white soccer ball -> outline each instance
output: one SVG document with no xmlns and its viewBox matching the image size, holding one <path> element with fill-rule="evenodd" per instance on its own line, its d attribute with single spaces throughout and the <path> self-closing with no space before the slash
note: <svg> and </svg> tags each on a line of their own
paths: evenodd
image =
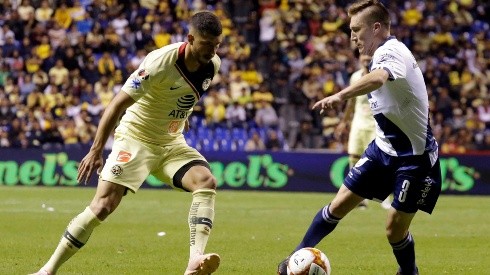
<svg viewBox="0 0 490 275">
<path fill-rule="evenodd" d="M 292 254 L 288 262 L 287 269 L 287 275 L 331 275 L 331 268 L 330 263 L 326 255 L 320 250 L 315 248 L 307 247 L 299 250 Z"/>
</svg>

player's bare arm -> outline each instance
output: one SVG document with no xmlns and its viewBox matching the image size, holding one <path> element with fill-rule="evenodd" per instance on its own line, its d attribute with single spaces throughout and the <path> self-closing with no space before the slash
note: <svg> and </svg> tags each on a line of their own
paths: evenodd
<svg viewBox="0 0 490 275">
<path fill-rule="evenodd" d="M 89 151 L 79 164 L 77 181 L 80 182 L 84 181 L 85 185 L 88 182 L 93 172 L 103 166 L 103 159 L 102 154 L 104 146 L 109 136 L 115 127 L 121 116 L 129 106 L 131 106 L 135 101 L 126 93 L 121 91 L 113 99 L 105 110 L 98 127 L 94 141 Z"/>
<path fill-rule="evenodd" d="M 322 114 L 325 109 L 334 107 L 340 103 L 341 101 L 349 99 L 357 96 L 364 95 L 375 90 L 379 88 L 387 81 L 389 77 L 389 73 L 383 69 L 376 69 L 365 75 L 361 77 L 358 81 L 339 92 L 331 96 L 325 98 L 317 102 L 313 105 L 312 109 L 319 109 Z"/>
</svg>

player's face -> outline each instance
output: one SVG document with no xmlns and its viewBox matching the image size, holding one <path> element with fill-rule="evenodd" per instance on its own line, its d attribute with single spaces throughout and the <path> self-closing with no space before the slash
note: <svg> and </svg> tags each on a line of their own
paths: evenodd
<svg viewBox="0 0 490 275">
<path fill-rule="evenodd" d="M 189 40 L 191 42 L 193 55 L 199 63 L 204 64 L 208 64 L 215 55 L 219 46 L 222 41 L 222 36 L 216 36 L 205 34 L 207 35 L 202 35 L 197 33 L 190 35 Z"/>
<path fill-rule="evenodd" d="M 372 55 L 376 49 L 375 40 L 375 35 L 379 30 L 376 29 L 379 28 L 379 23 L 368 24 L 366 18 L 366 14 L 362 12 L 356 14 L 351 17 L 350 27 L 351 31 L 351 39 L 356 45 L 361 55 L 367 55 L 372 56 Z"/>
</svg>

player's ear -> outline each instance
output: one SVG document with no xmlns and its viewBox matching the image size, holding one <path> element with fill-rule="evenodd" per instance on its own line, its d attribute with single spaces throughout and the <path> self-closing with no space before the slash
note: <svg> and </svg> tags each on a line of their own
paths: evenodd
<svg viewBox="0 0 490 275">
<path fill-rule="evenodd" d="M 375 22 L 373 26 L 373 34 L 376 34 L 380 31 L 381 25 L 379 22 Z"/>
<path fill-rule="evenodd" d="M 188 34 L 187 37 L 187 39 L 190 45 L 191 44 L 192 45 L 194 41 L 194 36 L 192 34 Z"/>
</svg>

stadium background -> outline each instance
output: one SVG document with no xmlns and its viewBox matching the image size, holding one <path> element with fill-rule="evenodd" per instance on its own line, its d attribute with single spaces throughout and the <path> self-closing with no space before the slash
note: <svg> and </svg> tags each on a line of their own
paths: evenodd
<svg viewBox="0 0 490 275">
<path fill-rule="evenodd" d="M 203 9 L 212 10 L 221 18 L 224 28 L 224 40 L 218 52 L 222 60 L 221 69 L 206 97 L 196 106 L 194 115 L 190 118 L 191 129 L 186 135 L 188 143 L 200 150 L 213 164 L 225 166 L 237 162 L 249 167 L 256 156 L 264 160 L 257 176 L 268 175 L 268 167 L 280 159 L 289 184 L 300 181 L 299 189 L 314 183 L 320 186 L 311 191 L 333 191 L 338 177 L 343 175 L 343 169 L 332 170 L 332 165 L 344 157 L 347 133 L 335 133 L 335 127 L 342 116 L 342 106 L 323 117 L 309 109 L 312 103 L 345 87 L 351 74 L 357 69 L 355 52 L 350 42 L 346 8 L 351 1 L 318 0 L 278 1 L 240 1 L 236 0 L 210 1 L 175 0 L 117 1 L 88 0 L 74 1 L 3 1 L 0 7 L 0 177 L 0 185 L 53 185 L 46 174 L 46 165 L 53 154 L 59 165 L 55 165 L 53 175 L 65 175 L 64 164 L 79 161 L 92 141 L 102 112 L 131 72 L 139 65 L 146 53 L 159 47 L 186 39 L 187 20 L 192 13 Z M 446 163 L 445 179 L 450 193 L 489 193 L 489 176 L 485 166 L 490 148 L 490 31 L 488 19 L 490 4 L 486 1 L 424 1 L 409 0 L 405 1 L 385 1 L 392 15 L 393 34 L 411 48 L 424 74 L 430 98 L 431 125 Z M 234 188 L 256 186 L 267 190 L 266 185 L 255 183 L 250 178 L 231 185 L 223 174 L 224 187 Z M 309 166 L 293 163 L 300 156 Z M 242 173 L 243 169 L 237 166 L 228 173 Z M 65 185 L 59 176 L 54 185 Z"/>
<path fill-rule="evenodd" d="M 54 187 L 79 185 L 74 178 L 77 164 L 88 150 L 104 107 L 119 89 L 129 72 L 137 66 L 146 52 L 171 42 L 183 41 L 189 15 L 200 9 L 215 10 L 225 26 L 225 39 L 219 53 L 223 62 L 219 78 L 191 121 L 193 130 L 187 134 L 188 141 L 195 144 L 209 160 L 220 185 L 219 197 L 215 227 L 208 249 L 224 256 L 219 274 L 272 274 L 281 258 L 294 246 L 310 222 L 313 213 L 335 194 L 316 191 L 334 191 L 346 168 L 345 139 L 339 140 L 331 133 L 342 114 L 341 108 L 323 118 L 309 111 L 310 102 L 342 88 L 357 65 L 348 38 L 345 8 L 351 1 L 320 0 L 270 1 L 223 0 L 219 1 L 165 0 L 124 1 L 108 0 L 55 1 L 0 0 L 0 223 L 0 274 L 28 274 L 44 264 L 68 221 L 82 209 L 93 195 L 91 188 Z M 410 230 L 416 234 L 418 262 L 424 274 L 490 274 L 489 242 L 488 205 L 489 196 L 472 196 L 476 194 L 490 194 L 490 178 L 488 164 L 490 107 L 488 101 L 490 49 L 488 20 L 489 4 L 487 0 L 404 1 L 386 1 L 392 14 L 393 34 L 410 46 L 424 72 L 430 94 L 432 126 L 441 147 L 444 192 L 433 215 L 418 215 Z M 186 265 L 188 255 L 186 221 L 189 200 L 187 193 L 158 190 L 162 184 L 150 178 L 138 195 L 126 197 L 119 209 L 81 252 L 63 267 L 63 274 L 176 274 Z M 330 258 L 334 274 L 394 274 L 396 267 L 383 235 L 382 221 L 387 212 L 380 207 L 369 207 L 368 211 L 354 211 L 329 240 L 318 245 Z M 226 108 L 236 102 L 245 109 L 245 120 L 226 118 Z M 244 144 L 253 133 L 269 150 Z M 234 143 L 214 143 L 221 134 Z M 316 193 L 271 192 L 267 190 L 312 191 Z M 267 143 L 268 136 L 275 133 L 279 141 Z M 197 134 L 209 142 L 197 143 Z M 54 66 L 58 58 L 64 62 L 62 66 Z M 165 231 L 165 237 L 156 234 Z M 471 194 L 454 196 L 446 194 Z"/>
</svg>

